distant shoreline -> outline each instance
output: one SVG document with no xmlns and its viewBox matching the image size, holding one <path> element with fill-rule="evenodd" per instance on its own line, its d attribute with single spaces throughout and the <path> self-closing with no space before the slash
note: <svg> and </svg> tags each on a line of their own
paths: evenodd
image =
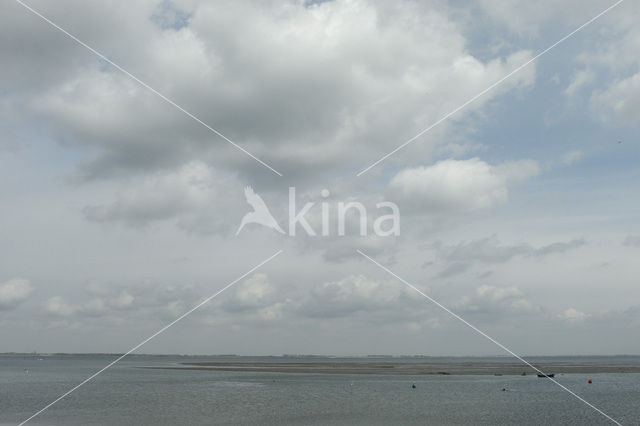
<svg viewBox="0 0 640 426">
<path fill-rule="evenodd" d="M 510 361 L 500 362 L 396 362 L 390 361 L 386 362 L 368 361 L 364 359 L 348 362 L 316 362 L 312 361 L 304 362 L 185 362 L 178 366 L 146 366 L 140 368 L 198 371 L 222 371 L 245 372 L 323 374 L 395 375 L 536 375 L 537 372 L 524 364 Z M 545 373 L 566 374 L 625 373 L 640 373 L 640 362 L 636 362 L 607 364 L 603 363 L 568 363 L 560 362 L 536 363 L 535 366 Z"/>
</svg>

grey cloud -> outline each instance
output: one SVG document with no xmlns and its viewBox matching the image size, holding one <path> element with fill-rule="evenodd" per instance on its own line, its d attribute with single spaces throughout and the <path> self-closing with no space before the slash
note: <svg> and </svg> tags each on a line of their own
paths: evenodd
<svg viewBox="0 0 640 426">
<path fill-rule="evenodd" d="M 228 234 L 233 232 L 247 207 L 243 199 L 242 186 L 233 179 L 221 178 L 218 173 L 202 162 L 196 161 L 184 165 L 176 170 L 171 170 L 131 181 L 128 186 L 119 192 L 113 201 L 108 204 L 86 206 L 82 211 L 88 220 L 98 222 L 118 222 L 134 227 L 143 227 L 157 221 L 175 220 L 176 225 L 187 232 L 198 234 L 208 234 L 213 233 Z"/>
<path fill-rule="evenodd" d="M 314 246 L 323 250 L 323 259 L 328 262 L 341 263 L 356 259 L 360 259 L 363 257 L 356 250 L 360 250 L 370 256 L 378 256 L 384 253 L 388 255 L 395 253 L 396 249 L 396 242 L 394 238 L 390 237 L 379 237 L 371 236 L 366 238 L 356 237 L 347 237 L 337 238 L 332 241 L 322 241 Z"/>
<path fill-rule="evenodd" d="M 440 278 L 445 278 L 461 274 L 469 270 L 472 264 L 468 262 L 452 262 L 436 275 Z"/>
<path fill-rule="evenodd" d="M 461 242 L 456 245 L 444 245 L 438 242 L 433 245 L 438 257 L 447 266 L 436 276 L 443 278 L 454 276 L 468 271 L 474 263 L 479 262 L 490 264 L 507 262 L 514 258 L 519 256 L 540 258 L 554 254 L 561 253 L 584 246 L 587 242 L 582 239 L 576 239 L 566 242 L 558 242 L 539 247 L 534 247 L 526 243 L 511 245 L 502 245 L 497 238 L 494 236 L 467 242 Z"/>
<path fill-rule="evenodd" d="M 530 255 L 537 257 L 540 257 L 556 253 L 563 253 L 570 250 L 584 246 L 587 242 L 583 239 L 576 239 L 566 242 L 559 242 L 537 248 L 532 251 Z"/>
<path fill-rule="evenodd" d="M 540 257 L 556 253 L 561 253 L 586 245 L 585 239 L 576 239 L 566 242 L 558 242 L 536 248 L 526 243 L 514 245 L 501 245 L 499 240 L 495 236 L 481 239 L 463 242 L 453 246 L 446 246 L 436 243 L 435 248 L 439 250 L 441 256 L 450 261 L 480 261 L 486 263 L 500 263 L 508 261 L 514 257 L 523 255 L 536 257 Z"/>
<path fill-rule="evenodd" d="M 640 236 L 630 235 L 629 235 L 623 240 L 623 245 L 629 247 L 640 247 Z"/>
</svg>

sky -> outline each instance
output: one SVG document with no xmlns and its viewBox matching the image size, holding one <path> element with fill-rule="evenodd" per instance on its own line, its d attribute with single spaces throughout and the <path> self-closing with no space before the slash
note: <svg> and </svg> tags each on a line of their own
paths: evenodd
<svg viewBox="0 0 640 426">
<path fill-rule="evenodd" d="M 614 3 L 610 0 L 517 1 L 483 0 L 477 2 L 341 0 L 323 1 L 201 1 L 195 0 L 115 2 L 30 0 L 30 6 L 282 174 L 273 172 L 16 2 L 5 1 L 0 10 L 0 352 L 124 352 L 240 276 L 241 280 L 141 348 L 138 353 L 277 355 L 281 354 L 504 355 L 503 351 L 356 251 L 361 251 L 520 355 L 640 354 L 640 220 L 640 140 L 640 27 L 640 3 L 625 1 L 362 175 L 356 174 L 513 71 Z M 244 198 L 247 185 L 260 195 L 282 228 L 288 229 L 290 187 L 296 187 L 296 212 L 307 202 L 315 203 L 305 218 L 318 231 L 323 220 L 322 201 L 328 207 L 329 235 L 308 236 L 299 226 L 295 236 L 250 223 L 236 236 L 242 217 L 252 209 Z M 400 212 L 400 235 L 379 236 L 372 231 L 380 202 L 395 202 Z M 368 209 L 368 235 L 360 236 L 357 216 L 347 216 L 346 235 L 337 235 L 337 203 L 358 201 Z M 250 274 L 246 273 L 281 249 L 282 253 Z"/>
</svg>

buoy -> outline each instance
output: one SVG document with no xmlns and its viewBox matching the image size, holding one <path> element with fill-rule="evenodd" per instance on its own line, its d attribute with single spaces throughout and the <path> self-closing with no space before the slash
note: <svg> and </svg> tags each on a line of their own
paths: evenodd
<svg viewBox="0 0 640 426">
<path fill-rule="evenodd" d="M 592 384 L 592 380 L 590 378 L 588 381 L 589 384 Z"/>
<path fill-rule="evenodd" d="M 506 388 L 502 388 L 502 391 L 505 392 L 506 390 Z"/>
<path fill-rule="evenodd" d="M 414 384 L 412 384 L 412 388 L 415 389 L 416 387 L 416 385 Z"/>
</svg>

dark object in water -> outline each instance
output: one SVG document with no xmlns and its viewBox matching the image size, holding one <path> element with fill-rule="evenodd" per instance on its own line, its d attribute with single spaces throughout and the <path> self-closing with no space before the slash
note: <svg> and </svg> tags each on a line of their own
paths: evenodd
<svg viewBox="0 0 640 426">
<path fill-rule="evenodd" d="M 556 373 L 552 373 L 550 374 L 538 374 L 536 375 L 540 378 L 554 378 L 555 374 Z"/>
<path fill-rule="evenodd" d="M 502 391 L 505 392 L 506 390 L 506 388 L 502 388 Z"/>
<path fill-rule="evenodd" d="M 412 388 L 415 389 L 416 387 L 416 385 L 414 384 L 412 384 Z"/>
<path fill-rule="evenodd" d="M 522 372 L 521 376 L 525 376 L 528 374 L 526 372 Z"/>
</svg>

